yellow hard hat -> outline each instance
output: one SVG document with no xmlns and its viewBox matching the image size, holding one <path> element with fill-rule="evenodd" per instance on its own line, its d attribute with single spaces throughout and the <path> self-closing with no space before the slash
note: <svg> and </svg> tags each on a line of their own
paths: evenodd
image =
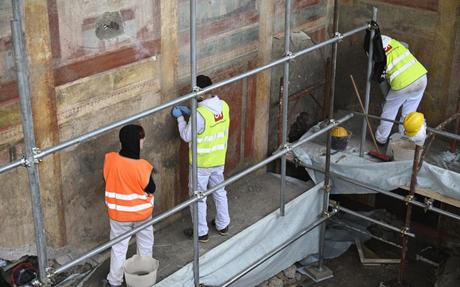
<svg viewBox="0 0 460 287">
<path fill-rule="evenodd" d="M 425 122 L 425 119 L 423 114 L 418 112 L 409 112 L 404 119 L 403 124 L 405 131 L 405 135 L 412 137 L 416 135 L 423 126 Z"/>
<path fill-rule="evenodd" d="M 350 134 L 349 133 L 345 128 L 339 126 L 332 128 L 330 132 L 331 136 L 336 137 L 346 137 Z"/>
</svg>

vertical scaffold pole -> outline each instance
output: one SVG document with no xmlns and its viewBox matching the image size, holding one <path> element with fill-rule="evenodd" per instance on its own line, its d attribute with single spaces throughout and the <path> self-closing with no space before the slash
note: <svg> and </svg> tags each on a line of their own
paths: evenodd
<svg viewBox="0 0 460 287">
<path fill-rule="evenodd" d="M 369 45 L 368 62 L 366 80 L 365 101 L 364 106 L 365 110 L 365 114 L 368 114 L 370 98 L 371 81 L 371 77 L 373 66 L 373 40 L 375 33 L 374 29 L 371 28 Z M 360 146 L 360 157 L 363 157 L 364 153 L 364 147 L 367 135 L 367 124 L 365 116 L 362 123 L 362 131 L 361 135 L 362 135 Z M 373 7 L 372 20 L 377 22 L 377 13 L 378 11 L 376 7 Z"/>
<path fill-rule="evenodd" d="M 287 141 L 288 118 L 289 94 L 289 79 L 290 61 L 286 61 L 284 64 L 283 93 L 283 104 L 282 127 L 282 146 L 286 145 Z M 290 54 L 290 29 L 291 7 L 291 0 L 285 0 L 285 33 L 284 52 L 285 57 Z M 286 174 L 286 155 L 283 155 L 281 159 L 281 175 L 280 198 L 280 212 L 281 216 L 285 216 L 285 196 Z"/>
<path fill-rule="evenodd" d="M 319 282 L 327 279 L 333 277 L 333 272 L 324 265 L 324 246 L 326 227 L 326 222 L 324 222 L 320 225 L 319 244 L 319 258 L 318 265 L 307 267 L 307 275 L 316 282 Z M 326 148 L 325 171 L 323 194 L 322 211 L 323 215 L 327 215 L 329 208 L 329 196 L 331 188 L 330 181 L 330 168 L 331 146 L 331 136 L 329 132 L 327 133 Z M 338 44 L 336 41 L 332 47 L 332 59 L 330 77 L 330 84 L 329 95 L 329 107 L 324 107 L 324 109 L 329 108 L 328 115 L 328 119 L 331 120 L 334 115 L 334 107 L 335 85 L 336 77 L 337 55 Z M 338 1 L 334 0 L 334 18 L 333 25 L 334 35 L 338 36 L 338 24 L 339 20 L 338 7 Z"/>
<path fill-rule="evenodd" d="M 191 84 L 193 91 L 197 91 L 196 77 L 197 75 L 196 52 L 196 0 L 191 0 L 190 5 L 190 55 L 191 77 Z M 192 196 L 198 190 L 197 175 L 197 100 L 195 96 L 192 100 L 192 110 L 191 114 L 192 126 L 192 170 L 191 180 Z M 197 287 L 199 286 L 199 256 L 198 225 L 198 201 L 193 204 L 192 210 L 193 232 L 193 240 L 194 252 L 193 263 L 194 285 Z"/>
<path fill-rule="evenodd" d="M 331 188 L 330 179 L 330 169 L 331 147 L 331 135 L 328 131 L 327 135 L 326 146 L 325 173 L 323 192 L 323 213 L 327 213 L 329 208 L 329 196 Z M 335 88 L 337 59 L 338 41 L 332 45 L 332 54 L 331 81 L 328 118 L 330 121 L 334 116 Z M 323 272 L 324 266 L 324 245 L 326 224 L 325 222 L 320 225 L 320 236 L 319 257 L 318 270 Z M 334 35 L 337 36 L 338 34 L 338 25 L 339 21 L 338 6 L 338 1 L 336 0 L 334 2 L 334 24 L 333 22 Z"/>
<path fill-rule="evenodd" d="M 407 201 L 406 200 L 407 209 L 406 207 L 405 227 L 404 227 L 401 239 L 402 243 L 401 253 L 399 274 L 398 278 L 398 282 L 399 286 L 406 286 L 405 279 L 405 272 L 406 258 L 408 247 L 408 238 L 405 232 L 407 232 L 410 230 L 412 210 L 412 205 L 410 201 L 412 201 L 415 195 L 416 188 L 417 184 L 417 179 L 419 163 L 421 159 L 421 155 L 422 147 L 416 145 L 414 156 L 409 195 L 406 197 Z"/>
<path fill-rule="evenodd" d="M 34 130 L 30 97 L 30 91 L 28 79 L 28 71 L 25 45 L 24 40 L 22 22 L 23 17 L 22 12 L 22 0 L 12 0 L 13 19 L 11 21 L 12 38 L 15 57 L 17 79 L 20 101 L 22 124 L 24 134 L 25 150 L 26 154 L 25 159 L 28 174 L 29 188 L 31 195 L 32 210 L 34 225 L 37 254 L 38 260 L 40 281 L 46 285 L 48 281 L 46 272 L 47 264 L 47 249 L 42 210 L 40 198 L 40 185 L 38 169 L 34 156 L 36 151 Z"/>
</svg>

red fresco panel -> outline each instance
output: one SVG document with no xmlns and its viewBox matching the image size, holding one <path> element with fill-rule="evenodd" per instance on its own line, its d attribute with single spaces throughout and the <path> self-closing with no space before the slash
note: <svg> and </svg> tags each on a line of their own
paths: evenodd
<svg viewBox="0 0 460 287">
<path fill-rule="evenodd" d="M 427 10 L 436 11 L 438 10 L 438 4 L 439 0 L 379 0 L 379 2 L 383 2 L 387 4 L 391 4 L 404 6 Z"/>
<path fill-rule="evenodd" d="M 248 79 L 248 93 L 247 91 L 248 96 L 246 116 L 245 131 L 244 158 L 246 159 L 250 159 L 254 153 L 254 149 L 253 145 L 254 141 L 255 117 L 257 88 L 256 83 L 256 78 L 257 77 L 253 76 Z M 255 68 L 255 63 L 254 61 L 249 64 L 249 69 Z"/>
<path fill-rule="evenodd" d="M 323 28 L 312 33 L 309 33 L 309 35 L 313 41 L 314 43 L 318 43 L 326 40 L 327 36 L 327 31 L 325 26 L 324 28 Z"/>
<path fill-rule="evenodd" d="M 74 81 L 83 77 L 89 76 L 115 68 L 132 63 L 159 53 L 161 44 L 159 39 L 143 43 L 143 47 L 149 52 L 144 55 L 141 58 L 136 48 L 130 48 L 120 49 L 114 52 L 106 54 L 60 67 L 55 69 L 55 85 L 57 86 Z"/>
</svg>

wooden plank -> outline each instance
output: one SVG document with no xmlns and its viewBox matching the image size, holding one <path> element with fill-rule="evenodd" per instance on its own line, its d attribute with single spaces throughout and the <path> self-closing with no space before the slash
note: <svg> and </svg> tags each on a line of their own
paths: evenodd
<svg viewBox="0 0 460 287">
<path fill-rule="evenodd" d="M 373 256 L 377 257 L 378 255 L 373 252 L 373 251 L 362 245 L 360 240 L 356 238 L 355 239 L 355 243 L 361 263 L 364 265 L 369 265 L 390 264 L 398 264 L 400 263 L 400 259 L 383 258 L 366 258 L 364 252 L 366 249 L 366 253 L 370 254 Z"/>
<path fill-rule="evenodd" d="M 445 196 L 434 191 L 428 188 L 423 188 L 417 187 L 415 192 L 420 195 L 437 200 L 438 201 L 460 208 L 460 200 Z M 410 186 L 402 186 L 401 188 L 408 191 L 410 190 Z"/>
</svg>

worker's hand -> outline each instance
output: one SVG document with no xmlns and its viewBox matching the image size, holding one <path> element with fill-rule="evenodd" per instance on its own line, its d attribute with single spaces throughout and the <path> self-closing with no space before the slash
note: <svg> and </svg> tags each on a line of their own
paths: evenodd
<svg viewBox="0 0 460 287">
<path fill-rule="evenodd" d="M 171 116 L 177 119 L 178 117 L 182 116 L 182 112 L 180 108 L 178 107 L 180 106 L 174 106 L 171 110 Z"/>
<path fill-rule="evenodd" d="M 191 112 L 190 108 L 186 106 L 182 105 L 178 105 L 180 106 L 177 106 L 181 111 L 183 115 L 185 115 L 190 116 Z"/>
</svg>

